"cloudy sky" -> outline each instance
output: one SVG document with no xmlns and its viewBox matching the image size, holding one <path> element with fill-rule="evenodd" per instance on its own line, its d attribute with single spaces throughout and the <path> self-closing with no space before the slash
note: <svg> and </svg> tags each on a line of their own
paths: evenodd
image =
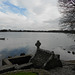
<svg viewBox="0 0 75 75">
<path fill-rule="evenodd" d="M 37 30 L 35 29 L 41 30 L 39 29 L 43 30 L 58 29 L 59 29 L 58 21 L 61 15 L 60 14 L 58 10 L 58 3 L 57 1 L 59 0 L 0 0 L 0 29 L 33 29 Z"/>
</svg>

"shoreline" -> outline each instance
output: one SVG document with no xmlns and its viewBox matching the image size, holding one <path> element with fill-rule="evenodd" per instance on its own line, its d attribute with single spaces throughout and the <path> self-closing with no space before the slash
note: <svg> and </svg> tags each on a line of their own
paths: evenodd
<svg viewBox="0 0 75 75">
<path fill-rule="evenodd" d="M 39 32 L 44 33 L 42 32 L 47 33 L 68 33 L 75 34 L 75 30 L 46 30 L 48 31 L 44 30 L 8 30 L 4 29 L 6 30 L 0 30 L 0 32 Z"/>
</svg>

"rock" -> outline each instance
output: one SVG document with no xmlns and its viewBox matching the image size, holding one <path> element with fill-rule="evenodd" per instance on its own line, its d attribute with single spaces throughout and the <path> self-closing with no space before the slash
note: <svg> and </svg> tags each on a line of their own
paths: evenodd
<svg viewBox="0 0 75 75">
<path fill-rule="evenodd" d="M 51 54 L 41 49 L 39 49 L 38 51 L 37 49 L 35 56 L 29 61 L 33 63 L 35 68 L 43 68 L 44 67 L 44 63 L 48 60 L 51 55 Z"/>
<path fill-rule="evenodd" d="M 72 52 L 68 51 L 66 52 L 70 53 Z"/>
<path fill-rule="evenodd" d="M 62 50 L 67 50 L 65 48 Z"/>
<path fill-rule="evenodd" d="M 75 64 L 72 70 L 74 70 L 75 72 Z"/>
<path fill-rule="evenodd" d="M 72 54 L 75 54 L 75 52 L 72 52 Z"/>
<path fill-rule="evenodd" d="M 12 56 L 8 56 L 8 58 L 12 58 Z"/>
<path fill-rule="evenodd" d="M 58 67 L 62 67 L 62 62 L 61 61 L 56 59 L 53 59 L 51 60 L 46 64 L 45 69 L 48 70 Z"/>
<path fill-rule="evenodd" d="M 62 67 L 62 64 L 60 60 L 60 55 L 55 55 L 54 52 L 49 52 L 46 50 L 41 49 L 37 50 L 37 51 L 35 55 L 31 60 L 30 62 L 32 62 L 35 68 L 41 68 L 46 69 L 50 69 L 58 67 Z"/>
<path fill-rule="evenodd" d="M 25 53 L 21 53 L 20 56 L 26 55 L 25 54 Z"/>
</svg>

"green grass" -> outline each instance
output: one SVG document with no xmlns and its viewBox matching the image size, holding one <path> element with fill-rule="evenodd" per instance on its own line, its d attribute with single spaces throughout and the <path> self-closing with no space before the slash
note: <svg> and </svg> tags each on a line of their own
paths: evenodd
<svg viewBox="0 0 75 75">
<path fill-rule="evenodd" d="M 36 73 L 28 72 L 14 72 L 16 73 L 12 73 L 2 74 L 5 75 L 38 75 Z"/>
</svg>

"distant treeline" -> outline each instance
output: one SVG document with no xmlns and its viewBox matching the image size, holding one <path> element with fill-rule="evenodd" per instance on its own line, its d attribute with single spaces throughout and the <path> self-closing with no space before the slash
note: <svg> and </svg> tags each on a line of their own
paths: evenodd
<svg viewBox="0 0 75 75">
<path fill-rule="evenodd" d="M 71 33 L 75 34 L 75 30 L 47 30 L 49 31 L 45 30 L 12 30 L 8 29 L 10 30 L 4 29 L 2 30 L 0 30 L 0 32 L 48 32 L 61 33 Z"/>
</svg>

